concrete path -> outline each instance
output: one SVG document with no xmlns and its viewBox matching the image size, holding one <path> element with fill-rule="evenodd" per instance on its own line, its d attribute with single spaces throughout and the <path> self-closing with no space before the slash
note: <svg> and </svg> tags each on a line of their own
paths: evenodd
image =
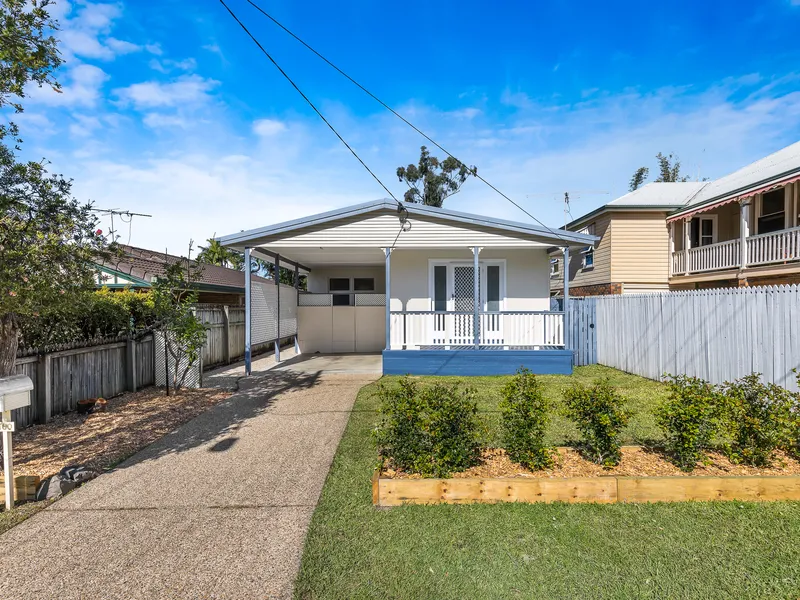
<svg viewBox="0 0 800 600">
<path fill-rule="evenodd" d="M 239 381 L 240 392 L 131 458 L 115 470 L 96 479 L 0 537 L 0 598 L 23 599 L 239 599 L 290 598 L 300 560 L 307 528 L 358 389 L 379 376 L 283 368 Z"/>
</svg>

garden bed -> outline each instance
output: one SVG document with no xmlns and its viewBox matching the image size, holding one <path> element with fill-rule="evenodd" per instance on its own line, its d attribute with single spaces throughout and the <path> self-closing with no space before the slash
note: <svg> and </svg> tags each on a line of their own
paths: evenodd
<svg viewBox="0 0 800 600">
<path fill-rule="evenodd" d="M 800 462 L 782 452 L 776 452 L 771 467 L 759 468 L 731 463 L 722 453 L 710 452 L 706 463 L 700 463 L 689 475 L 681 471 L 660 451 L 637 446 L 622 447 L 622 461 L 613 468 L 604 468 L 583 458 L 575 448 L 558 447 L 554 468 L 532 471 L 510 460 L 505 451 L 500 449 L 484 450 L 480 464 L 445 479 L 424 478 L 387 468 L 375 473 L 373 480 L 373 503 L 379 506 L 394 506 L 404 504 L 525 502 L 595 502 L 599 503 L 710 500 L 800 500 Z"/>
</svg>

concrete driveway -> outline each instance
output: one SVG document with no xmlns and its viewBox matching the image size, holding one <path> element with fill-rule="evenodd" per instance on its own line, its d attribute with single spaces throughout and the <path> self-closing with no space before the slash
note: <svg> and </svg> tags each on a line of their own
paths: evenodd
<svg viewBox="0 0 800 600">
<path fill-rule="evenodd" d="M 0 598 L 158 599 L 167 598 L 215 599 L 290 598 L 308 525 L 358 390 L 378 377 L 377 373 L 328 372 L 324 369 L 314 369 L 303 367 L 274 369 L 241 381 L 239 393 L 129 459 L 114 471 L 99 477 L 0 537 Z"/>
</svg>

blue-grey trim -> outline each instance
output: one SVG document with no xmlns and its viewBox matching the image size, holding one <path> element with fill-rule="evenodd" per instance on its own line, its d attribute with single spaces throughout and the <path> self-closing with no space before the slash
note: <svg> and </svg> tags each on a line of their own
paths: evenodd
<svg viewBox="0 0 800 600">
<path fill-rule="evenodd" d="M 567 350 L 471 350 L 384 350 L 382 354 L 383 375 L 441 375 L 464 376 L 513 375 L 522 365 L 536 374 L 549 374 L 572 375 L 573 353 Z"/>
<path fill-rule="evenodd" d="M 566 243 L 573 245 L 588 245 L 598 241 L 599 237 L 518 222 L 499 219 L 416 204 L 403 204 L 409 215 L 443 219 L 466 224 L 486 227 L 545 238 L 554 241 L 558 246 Z M 393 200 L 383 199 L 351 206 L 269 226 L 235 233 L 217 238 L 223 246 L 240 246 L 257 244 L 259 239 L 291 232 L 303 228 L 345 218 L 363 215 L 383 210 L 396 210 L 397 204 Z"/>
</svg>

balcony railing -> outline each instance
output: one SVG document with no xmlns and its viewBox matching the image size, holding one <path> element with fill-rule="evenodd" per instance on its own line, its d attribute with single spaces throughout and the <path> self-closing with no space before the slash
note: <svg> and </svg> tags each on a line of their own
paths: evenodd
<svg viewBox="0 0 800 600">
<path fill-rule="evenodd" d="M 548 311 L 501 311 L 501 312 L 479 312 L 479 347 L 499 349 L 526 349 L 559 348 L 564 346 L 564 313 Z M 440 349 L 475 348 L 474 325 L 475 313 L 467 312 L 411 311 L 391 311 L 391 349 Z"/>
<path fill-rule="evenodd" d="M 703 273 L 737 268 L 741 267 L 741 254 L 740 241 L 737 239 L 689 249 L 688 253 L 680 251 L 672 253 L 672 275 L 687 275 L 686 259 L 688 254 L 688 273 Z M 776 232 L 751 236 L 746 239 L 747 260 L 746 266 L 776 264 L 800 260 L 800 226 Z"/>
</svg>

